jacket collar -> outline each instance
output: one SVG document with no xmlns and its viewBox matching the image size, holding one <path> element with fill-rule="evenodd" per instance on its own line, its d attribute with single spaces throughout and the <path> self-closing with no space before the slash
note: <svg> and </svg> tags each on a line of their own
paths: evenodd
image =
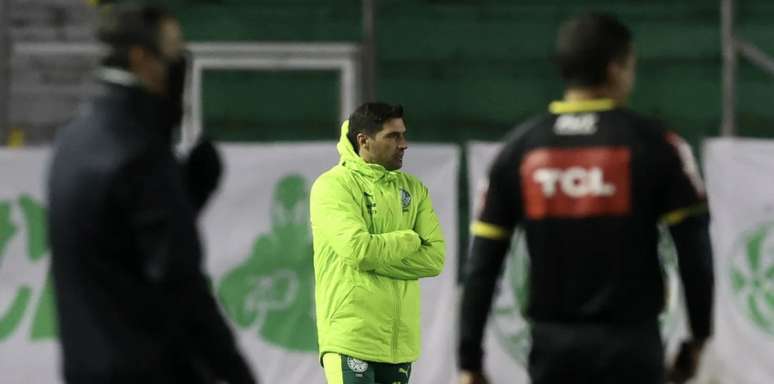
<svg viewBox="0 0 774 384">
<path fill-rule="evenodd" d="M 170 118 L 166 115 L 172 112 L 165 99 L 146 90 L 138 78 L 132 73 L 123 69 L 112 67 L 102 67 L 97 70 L 96 75 L 103 85 L 104 92 L 97 102 L 102 104 L 102 108 L 117 108 L 131 112 L 131 119 L 138 123 L 140 130 L 153 137 L 157 137 L 165 143 L 172 143 L 172 128 L 166 122 Z"/>
<path fill-rule="evenodd" d="M 598 99 L 567 101 L 554 101 L 549 106 L 549 111 L 554 114 L 574 113 L 593 112 L 599 112 L 611 110 L 617 107 L 615 101 L 609 98 L 600 98 Z"/>
<path fill-rule="evenodd" d="M 140 80 L 131 72 L 120 68 L 112 67 L 100 67 L 97 71 L 96 75 L 101 80 L 108 83 L 128 87 L 140 86 Z"/>
<path fill-rule="evenodd" d="M 337 145 L 337 149 L 340 156 L 340 160 L 339 164 L 344 167 L 376 181 L 383 180 L 387 182 L 393 181 L 397 179 L 398 171 L 389 171 L 380 164 L 366 163 L 355 151 L 347 136 L 349 132 L 349 120 L 345 120 L 341 127 L 341 132 L 339 141 Z"/>
</svg>

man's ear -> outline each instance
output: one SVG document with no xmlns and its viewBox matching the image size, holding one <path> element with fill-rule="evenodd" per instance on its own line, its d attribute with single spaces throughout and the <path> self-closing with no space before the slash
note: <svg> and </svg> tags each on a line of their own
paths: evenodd
<svg viewBox="0 0 774 384">
<path fill-rule="evenodd" d="M 358 145 L 358 146 L 361 150 L 364 149 L 369 150 L 370 142 L 368 141 L 368 137 L 366 134 L 362 133 L 358 133 L 356 137 Z"/>
<path fill-rule="evenodd" d="M 144 63 L 147 59 L 147 51 L 143 48 L 137 45 L 129 47 L 127 55 L 129 69 L 136 72 L 143 67 Z"/>
<path fill-rule="evenodd" d="M 620 60 L 612 60 L 607 67 L 607 84 L 612 85 L 617 84 L 620 80 L 624 71 L 624 67 L 625 63 Z"/>
</svg>

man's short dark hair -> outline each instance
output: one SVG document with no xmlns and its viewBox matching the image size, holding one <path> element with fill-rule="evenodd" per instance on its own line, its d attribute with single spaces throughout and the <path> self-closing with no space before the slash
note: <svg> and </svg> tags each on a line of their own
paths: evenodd
<svg viewBox="0 0 774 384">
<path fill-rule="evenodd" d="M 400 105 L 393 105 L 381 102 L 364 103 L 356 109 L 349 117 L 349 128 L 348 139 L 357 153 L 359 153 L 359 146 L 357 142 L 357 134 L 363 133 L 369 136 L 374 137 L 378 132 L 382 130 L 385 122 L 395 118 L 403 118 L 403 107 Z"/>
<path fill-rule="evenodd" d="M 556 44 L 556 60 L 563 78 L 568 86 L 594 86 L 604 84 L 607 80 L 607 67 L 612 62 L 624 59 L 629 53 L 632 48 L 632 35 L 630 30 L 616 18 L 608 14 L 590 13 L 571 19 L 563 24 L 559 31 Z"/>
<path fill-rule="evenodd" d="M 156 54 L 160 54 L 160 28 L 163 21 L 175 18 L 171 13 L 162 7 L 146 5 L 128 4 L 106 5 L 100 9 L 97 31 L 97 39 L 108 46 L 109 52 L 103 60 L 103 65 L 124 68 L 128 68 L 128 53 L 131 46 L 141 46 Z"/>
</svg>

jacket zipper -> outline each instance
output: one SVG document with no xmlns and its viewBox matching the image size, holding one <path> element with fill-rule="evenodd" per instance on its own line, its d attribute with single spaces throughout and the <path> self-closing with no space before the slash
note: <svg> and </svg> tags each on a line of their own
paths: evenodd
<svg viewBox="0 0 774 384">
<path fill-rule="evenodd" d="M 396 316 L 394 325 L 393 342 L 393 361 L 397 362 L 398 348 L 398 341 L 399 327 L 401 315 L 401 301 L 400 282 L 394 281 L 394 286 L 396 290 Z M 391 212 L 391 214 L 395 214 L 395 212 Z M 394 183 L 392 187 L 395 187 Z"/>
<path fill-rule="evenodd" d="M 401 305 L 400 288 L 396 286 L 398 293 L 397 291 L 396 310 L 396 316 L 394 325 L 393 342 L 393 361 L 397 361 L 398 340 L 399 326 L 401 315 Z M 395 282 L 396 285 L 400 283 Z"/>
</svg>

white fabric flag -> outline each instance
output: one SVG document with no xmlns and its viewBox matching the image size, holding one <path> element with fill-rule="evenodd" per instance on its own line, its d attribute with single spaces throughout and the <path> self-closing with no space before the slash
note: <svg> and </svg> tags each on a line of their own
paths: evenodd
<svg viewBox="0 0 774 384">
<path fill-rule="evenodd" d="M 51 286 L 48 278 L 50 254 L 47 241 L 44 195 L 45 191 L 45 175 L 49 157 L 49 150 L 45 148 L 0 150 L 0 208 L 0 381 L 4 383 L 59 383 L 59 349 L 56 343 L 56 326 L 54 320 L 54 306 Z"/>
<path fill-rule="evenodd" d="M 704 147 L 705 172 L 712 220 L 711 231 L 715 263 L 716 291 L 713 345 L 705 365 L 712 383 L 757 384 L 774 383 L 774 291 L 774 177 L 774 140 L 712 139 Z"/>
<path fill-rule="evenodd" d="M 314 321 L 312 242 L 308 216 L 308 191 L 316 177 L 337 163 L 339 157 L 332 143 L 257 145 L 227 145 L 223 150 L 227 172 L 219 193 L 206 214 L 205 223 L 209 269 L 215 279 L 216 291 L 236 329 L 242 349 L 258 372 L 263 382 L 302 383 L 324 383 L 323 374 L 317 355 Z M 452 145 L 417 145 L 408 149 L 404 163 L 406 171 L 416 175 L 428 187 L 447 239 L 446 268 L 439 277 L 422 280 L 422 301 L 423 354 L 412 370 L 412 383 L 449 383 L 453 372 L 453 337 L 454 294 L 457 238 L 457 194 L 458 150 Z"/>
<path fill-rule="evenodd" d="M 212 278 L 213 287 L 236 334 L 243 352 L 264 383 L 324 383 L 323 374 L 317 358 L 314 319 L 312 249 L 308 218 L 308 189 L 315 178 L 338 161 L 335 144 L 330 143 L 267 145 L 226 145 L 221 148 L 226 170 L 219 191 L 208 206 L 201 228 L 206 248 L 206 268 Z M 3 383 L 61 383 L 53 297 L 47 274 L 50 259 L 46 239 L 44 173 L 48 164 L 49 149 L 0 150 L 0 174 L 4 181 L 0 186 L 0 371 Z M 453 340 L 454 292 L 457 250 L 457 195 L 458 149 L 449 145 L 412 145 L 405 158 L 406 170 L 416 175 L 428 186 L 447 239 L 446 269 L 440 276 L 422 281 L 422 319 L 424 351 L 412 374 L 414 383 L 449 383 L 453 374 Z"/>
</svg>

